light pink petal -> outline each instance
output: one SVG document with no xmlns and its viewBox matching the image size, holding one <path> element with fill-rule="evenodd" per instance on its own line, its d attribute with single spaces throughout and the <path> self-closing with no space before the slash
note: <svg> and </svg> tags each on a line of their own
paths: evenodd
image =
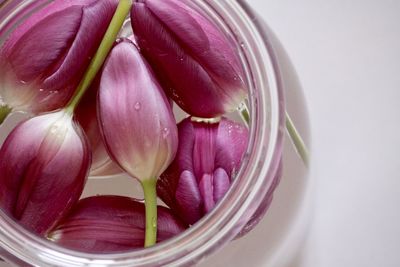
<svg viewBox="0 0 400 267">
<path fill-rule="evenodd" d="M 230 178 L 224 169 L 220 168 L 219 168 L 215 170 L 213 177 L 213 194 L 215 203 L 218 203 L 230 188 Z"/>
<path fill-rule="evenodd" d="M 103 135 L 109 153 L 120 166 L 132 176 L 142 180 L 158 178 L 174 159 L 178 144 L 178 133 L 171 107 L 164 93 L 149 66 L 144 60 L 135 46 L 131 41 L 124 39 L 113 48 L 105 64 L 100 84 L 99 103 L 99 113 Z"/>
</svg>

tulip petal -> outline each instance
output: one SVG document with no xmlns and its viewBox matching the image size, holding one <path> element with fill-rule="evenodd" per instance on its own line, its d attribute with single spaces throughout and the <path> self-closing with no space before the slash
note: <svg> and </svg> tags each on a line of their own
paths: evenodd
<svg viewBox="0 0 400 267">
<path fill-rule="evenodd" d="M 199 220 L 202 216 L 202 208 L 203 204 L 202 198 L 200 192 L 198 188 L 197 181 L 195 177 L 191 172 L 187 170 L 181 173 L 175 195 L 177 203 L 181 212 L 185 214 L 184 218 L 187 223 L 192 224 Z"/>
<path fill-rule="evenodd" d="M 78 6 L 73 6 L 64 10 L 54 13 L 36 24 L 20 39 L 16 42 L 13 48 L 7 56 L 7 60 L 10 64 L 14 72 L 17 73 L 19 79 L 29 83 L 39 78 L 39 74 L 48 72 L 52 64 L 65 53 L 68 47 L 73 41 L 80 24 L 82 17 L 82 9 Z M 60 30 L 60 25 L 63 25 L 63 30 Z M 46 49 L 44 52 L 44 46 Z"/>
<path fill-rule="evenodd" d="M 227 104 L 234 108 L 238 106 L 247 93 L 242 77 L 244 76 L 237 53 L 232 46 L 233 40 L 229 40 L 224 33 L 219 30 L 211 21 L 184 2 L 180 0 L 161 1 L 159 0 L 146 0 L 146 5 L 158 19 L 162 21 L 167 28 L 172 31 L 179 41 L 184 47 L 209 74 L 222 92 L 228 91 L 222 94 L 228 98 L 236 95 L 231 91 L 238 91 L 239 95 L 238 99 L 231 99 L 232 103 Z"/>
<path fill-rule="evenodd" d="M 213 173 L 214 169 L 215 155 L 215 140 L 217 135 L 218 129 L 218 124 L 199 123 L 193 122 L 195 138 L 194 143 L 192 159 L 194 168 L 194 172 L 195 176 L 199 179 L 206 173 Z"/>
<path fill-rule="evenodd" d="M 144 204 L 126 197 L 116 196 L 97 196 L 81 200 L 68 215 L 49 236 L 49 239 L 67 248 L 88 252 L 106 253 L 126 251 L 143 247 L 145 231 L 145 211 Z M 168 239 L 184 231 L 187 227 L 179 221 L 171 214 L 170 210 L 163 207 L 158 207 L 158 242 Z"/>
<path fill-rule="evenodd" d="M 99 83 L 99 79 L 97 79 L 85 94 L 77 107 L 75 113 L 75 117 L 86 134 L 90 143 L 92 154 L 92 162 L 90 176 L 97 176 L 95 177 L 104 176 L 115 175 L 123 173 L 123 172 L 111 159 L 108 154 L 104 145 L 97 116 L 97 98 Z"/>
<path fill-rule="evenodd" d="M 214 171 L 213 187 L 213 192 L 214 202 L 218 204 L 218 201 L 222 199 L 222 198 L 230 188 L 230 178 L 224 169 L 220 168 L 219 168 Z"/>
<path fill-rule="evenodd" d="M 84 186 L 90 162 L 90 155 L 87 142 L 79 128 L 74 125 L 70 116 L 62 111 L 54 113 L 50 113 L 30 119 L 18 125 L 7 138 L 0 151 L 0 159 L 8 159 L 0 162 L 0 204 L 1 208 L 27 228 L 39 234 L 47 233 L 79 198 Z"/>
<path fill-rule="evenodd" d="M 158 178 L 161 173 L 167 168 L 175 156 L 178 143 L 178 133 L 173 114 L 169 102 L 153 74 L 149 66 L 144 60 L 137 49 L 131 41 L 124 39 L 113 48 L 105 64 L 100 84 L 99 103 L 99 112 L 103 136 L 109 153 L 120 166 L 132 176 L 141 180 Z"/>
<path fill-rule="evenodd" d="M 73 43 L 71 45 L 62 62 L 56 70 L 51 76 L 47 77 L 44 83 L 45 87 L 52 88 L 62 88 L 65 84 L 65 79 L 70 78 L 80 82 L 82 75 L 88 67 L 90 60 L 96 51 L 111 20 L 118 3 L 118 0 L 108 0 L 106 1 L 97 1 L 90 5 L 84 6 L 82 10 L 82 18 Z"/>
<path fill-rule="evenodd" d="M 210 174 L 204 174 L 200 181 L 198 185 L 203 200 L 204 206 L 204 212 L 207 213 L 213 209 L 215 205 L 214 197 L 213 190 L 214 192 L 213 183 L 213 176 Z"/>
<path fill-rule="evenodd" d="M 248 144 L 249 136 L 249 132 L 247 128 L 243 125 L 232 121 L 225 118 L 222 118 L 219 124 L 218 135 L 216 139 L 215 149 L 216 153 L 215 160 L 215 168 L 221 168 L 227 171 L 228 176 L 232 179 L 237 171 L 239 170 L 240 165 L 243 155 L 247 148 Z"/>
</svg>

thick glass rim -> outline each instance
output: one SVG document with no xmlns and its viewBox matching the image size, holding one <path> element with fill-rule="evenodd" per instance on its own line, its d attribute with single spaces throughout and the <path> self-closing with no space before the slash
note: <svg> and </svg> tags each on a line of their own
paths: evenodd
<svg viewBox="0 0 400 267">
<path fill-rule="evenodd" d="M 247 74 L 247 78 L 250 88 L 249 102 L 251 110 L 251 125 L 250 132 L 251 140 L 241 168 L 235 181 L 228 193 L 213 211 L 199 222 L 179 236 L 148 249 L 116 254 L 89 254 L 65 249 L 55 245 L 24 230 L 0 211 L 0 246 L 10 254 L 30 264 L 41 266 L 155 266 L 189 266 L 199 262 L 201 258 L 209 253 L 218 249 L 224 244 L 233 239 L 261 203 L 271 184 L 278 167 L 282 153 L 285 117 L 284 97 L 280 72 L 272 45 L 261 24 L 254 18 L 258 17 L 245 2 L 240 0 L 192 0 L 193 4 L 207 13 L 218 22 L 224 22 L 223 27 L 230 32 L 238 45 Z M 22 3 L 26 5 L 33 4 L 37 5 L 39 1 L 6 1 L 0 1 L 0 15 L 4 14 L 3 8 L 7 8 L 7 2 Z"/>
</svg>

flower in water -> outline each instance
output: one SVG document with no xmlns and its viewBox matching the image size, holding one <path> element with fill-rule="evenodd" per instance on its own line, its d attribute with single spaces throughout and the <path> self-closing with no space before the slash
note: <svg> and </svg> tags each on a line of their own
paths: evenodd
<svg viewBox="0 0 400 267">
<path fill-rule="evenodd" d="M 118 4 L 118 0 L 78 0 L 74 1 L 56 0 L 30 17 L 11 34 L 0 50 L 0 94 L 2 103 L 1 116 L 2 121 L 10 111 L 25 111 L 35 113 L 54 110 L 63 107 L 70 99 L 82 78 L 103 37 Z"/>
<path fill-rule="evenodd" d="M 88 143 L 81 129 L 74 122 L 71 115 L 62 110 L 32 118 L 21 123 L 15 128 L 7 138 L 1 148 L 0 155 L 0 206 L 5 212 L 25 227 L 39 234 L 46 234 L 78 200 L 83 190 L 90 165 L 90 152 Z"/>
<path fill-rule="evenodd" d="M 106 146 L 110 155 L 126 172 L 140 181 L 144 190 L 148 231 L 146 229 L 146 246 L 153 245 L 156 240 L 156 226 L 153 222 L 156 218 L 156 181 L 163 171 L 167 168 L 174 158 L 178 144 L 178 134 L 176 123 L 168 100 L 146 61 L 142 57 L 135 45 L 129 39 L 122 39 L 112 50 L 104 66 L 100 83 L 99 100 L 99 118 Z"/>
<path fill-rule="evenodd" d="M 145 235 L 145 207 L 143 203 L 134 200 L 126 197 L 116 196 L 97 196 L 80 200 L 70 213 L 62 221 L 53 232 L 49 233 L 49 239 L 67 248 L 94 253 L 103 253 L 120 252 L 139 248 L 143 247 Z M 158 219 L 157 242 L 161 242 L 170 238 L 184 231 L 187 227 L 174 216 L 168 208 L 158 206 Z"/>
<path fill-rule="evenodd" d="M 157 186 L 157 190 L 161 199 L 179 215 L 182 220 L 189 224 L 193 224 L 214 208 L 217 203 L 225 194 L 229 188 L 235 176 L 235 172 L 239 169 L 242 157 L 247 147 L 248 139 L 248 132 L 247 127 L 224 118 L 218 123 L 213 124 L 193 121 L 192 118 L 187 118 L 178 125 L 180 141 L 176 158 L 169 168 L 162 174 Z"/>
<path fill-rule="evenodd" d="M 138 45 L 146 58 L 151 64 L 168 94 L 183 110 L 194 116 L 206 118 L 211 118 L 222 115 L 237 108 L 247 95 L 248 91 L 244 81 L 244 75 L 237 52 L 233 46 L 231 41 L 214 23 L 182 1 L 178 0 L 141 0 L 134 2 L 131 14 L 132 25 Z"/>
</svg>

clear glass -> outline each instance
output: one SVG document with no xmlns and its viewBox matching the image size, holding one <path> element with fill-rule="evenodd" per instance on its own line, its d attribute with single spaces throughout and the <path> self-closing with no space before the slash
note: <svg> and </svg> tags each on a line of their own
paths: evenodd
<svg viewBox="0 0 400 267">
<path fill-rule="evenodd" d="M 214 210 L 199 222 L 179 236 L 148 249 L 119 254 L 89 254 L 68 250 L 55 245 L 24 230 L 0 211 L 0 253 L 4 259 L 19 266 L 109 266 L 192 266 L 236 237 L 257 209 L 263 202 L 279 167 L 282 156 L 285 127 L 284 81 L 278 64 L 279 58 L 273 47 L 277 41 L 267 27 L 258 18 L 244 1 L 236 0 L 191 0 L 190 4 L 203 11 L 231 36 L 241 57 L 250 91 L 248 102 L 251 113 L 250 134 L 251 140 L 236 180 L 227 194 Z M 46 0 L 27 1 L 17 0 L 0 0 L 0 46 L 7 34 L 31 13 L 52 1 Z"/>
</svg>

